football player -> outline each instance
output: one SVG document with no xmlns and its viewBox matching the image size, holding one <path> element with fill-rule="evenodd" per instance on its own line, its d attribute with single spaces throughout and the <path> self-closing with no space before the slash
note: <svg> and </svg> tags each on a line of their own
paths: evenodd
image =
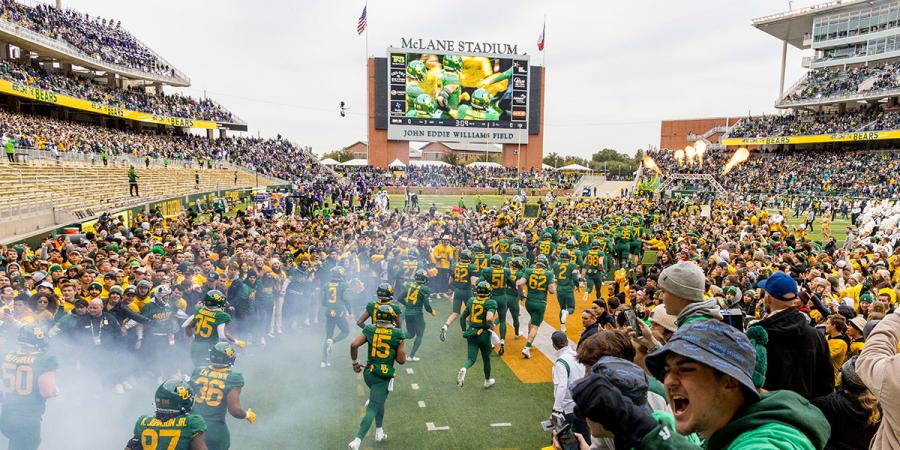
<svg viewBox="0 0 900 450">
<path fill-rule="evenodd" d="M 358 373 L 363 372 L 364 380 L 370 391 L 366 412 L 361 421 L 357 437 L 347 445 L 352 450 L 358 450 L 362 440 L 366 435 L 374 420 L 376 428 L 375 435 L 376 443 L 386 440 L 387 436 L 382 427 L 386 400 L 393 387 L 393 380 L 395 373 L 394 363 L 404 364 L 407 360 L 403 344 L 406 337 L 404 331 L 395 327 L 396 319 L 396 310 L 389 305 L 381 304 L 374 311 L 375 324 L 366 325 L 361 335 L 354 339 L 351 344 L 350 355 L 354 372 Z M 358 349 L 364 344 L 368 345 L 368 356 L 366 366 L 358 362 Z"/>
<path fill-rule="evenodd" d="M 472 296 L 472 287 L 477 281 L 477 268 L 473 262 L 472 252 L 467 249 L 460 252 L 459 260 L 455 265 L 453 269 L 453 278 L 454 290 L 452 307 L 452 311 L 445 323 L 441 328 L 440 335 L 441 341 L 445 341 L 448 328 L 459 316 L 462 306 Z M 465 333 L 466 327 L 466 321 L 460 321 L 461 330 Z"/>
<path fill-rule="evenodd" d="M 241 348 L 245 347 L 246 343 L 229 335 L 227 331 L 227 324 L 231 322 L 231 316 L 223 310 L 225 306 L 225 296 L 221 291 L 213 289 L 207 292 L 204 298 L 202 306 L 196 310 L 193 316 L 184 321 L 182 327 L 188 337 L 193 336 L 190 352 L 192 361 L 195 367 L 205 365 L 210 349 L 221 339 L 235 344 Z"/>
<path fill-rule="evenodd" d="M 152 375 L 167 377 L 174 375 L 178 369 L 171 363 L 175 360 L 170 356 L 175 344 L 175 334 L 178 330 L 178 325 L 175 320 L 177 309 L 170 301 L 172 291 L 168 285 L 160 285 L 152 293 L 152 300 L 142 307 L 140 314 L 149 320 L 137 330 L 137 346 L 143 350 L 147 359 L 153 363 L 148 365 Z"/>
<path fill-rule="evenodd" d="M 331 279 L 323 291 L 322 305 L 325 312 L 325 321 L 326 339 L 323 346 L 321 367 L 327 367 L 331 365 L 331 355 L 333 351 L 334 343 L 339 342 L 348 337 L 349 329 L 346 318 L 352 316 L 350 304 L 346 296 L 348 285 L 344 279 L 344 267 L 336 266 L 330 270 Z M 335 338 L 334 331 L 336 325 L 341 332 Z"/>
<path fill-rule="evenodd" d="M 499 322 L 500 340 L 500 345 L 498 349 L 498 354 L 503 355 L 505 351 L 505 338 L 507 329 L 506 314 L 508 309 L 507 290 L 510 288 L 515 288 L 515 282 L 512 276 L 509 268 L 504 266 L 503 256 L 497 254 L 490 257 L 490 267 L 486 268 L 481 271 L 481 279 L 487 281 L 491 287 L 491 298 L 496 304 L 496 308 Z"/>
<path fill-rule="evenodd" d="M 460 84 L 460 73 L 462 69 L 462 58 L 457 55 L 444 55 L 442 62 L 442 69 L 440 83 L 442 87 L 440 91 L 435 97 L 435 101 L 440 109 L 448 113 L 457 109 L 460 101 L 460 95 L 462 91 Z"/>
<path fill-rule="evenodd" d="M 548 270 L 548 261 L 546 255 L 538 255 L 535 260 L 535 267 L 523 269 L 516 283 L 519 295 L 526 298 L 525 307 L 530 316 L 529 330 L 526 345 L 522 350 L 524 358 L 531 358 L 530 350 L 540 325 L 543 321 L 546 306 L 547 294 L 557 292 L 552 271 Z"/>
<path fill-rule="evenodd" d="M 59 392 L 56 382 L 56 369 L 58 364 L 55 358 L 44 353 L 46 343 L 44 330 L 40 326 L 29 324 L 19 328 L 17 335 L 19 349 L 4 356 L 3 373 L 4 388 L 2 414 L 0 412 L 0 431 L 9 441 L 9 449 L 38 449 L 41 441 L 41 424 L 47 398 L 58 396 Z"/>
<path fill-rule="evenodd" d="M 226 408 L 232 417 L 254 423 L 256 419 L 256 415 L 251 408 L 243 409 L 240 402 L 240 396 L 244 382 L 243 376 L 239 373 L 232 371 L 236 357 L 235 349 L 229 344 L 225 342 L 219 342 L 209 350 L 209 366 L 196 368 L 191 376 L 191 387 L 196 394 L 194 412 L 202 417 L 206 423 L 205 441 L 209 450 L 226 450 L 230 448 L 230 435 L 226 422 Z"/>
<path fill-rule="evenodd" d="M 575 285 L 579 280 L 577 279 L 578 275 L 577 266 L 572 260 L 571 252 L 567 249 L 563 249 L 559 254 L 559 261 L 553 265 L 553 273 L 557 281 L 557 297 L 560 308 L 560 330 L 566 332 L 566 322 L 569 315 L 573 313 L 575 308 Z"/>
<path fill-rule="evenodd" d="M 434 101 L 430 95 L 424 93 L 417 96 L 414 102 L 412 109 L 407 110 L 405 117 L 412 118 L 440 118 L 442 114 L 442 111 L 436 109 Z"/>
<path fill-rule="evenodd" d="M 394 296 L 394 291 L 389 283 L 384 282 L 379 285 L 376 292 L 377 298 L 377 302 L 369 302 L 366 306 L 365 310 L 359 317 L 356 324 L 361 328 L 365 328 L 366 322 L 371 317 L 373 323 L 376 321 L 374 313 L 380 306 L 387 306 L 394 310 L 395 327 L 400 328 L 400 324 L 399 319 L 400 309 L 397 305 L 392 303 Z"/>
<path fill-rule="evenodd" d="M 582 270 L 582 278 L 587 279 L 587 286 L 583 297 L 583 301 L 587 301 L 591 292 L 594 291 L 596 299 L 601 299 L 601 291 L 605 274 L 605 260 L 606 256 L 602 249 L 601 241 L 597 239 L 593 239 L 590 244 L 590 248 L 587 252 L 584 259 L 584 266 Z"/>
<path fill-rule="evenodd" d="M 471 96 L 471 104 L 461 104 L 455 111 L 451 111 L 451 116 L 457 119 L 464 120 L 496 121 L 500 119 L 502 112 L 497 104 L 491 97 L 487 90 L 480 88 L 474 91 Z"/>
<path fill-rule="evenodd" d="M 133 429 L 133 436 L 126 445 L 125 450 L 154 450 L 164 448 L 170 450 L 208 450 L 205 440 L 205 433 L 208 426 L 201 415 L 191 414 L 194 402 L 194 393 L 188 383 L 175 379 L 170 379 L 161 384 L 156 391 L 155 398 L 156 411 L 154 416 L 143 415 L 138 418 Z"/>
<path fill-rule="evenodd" d="M 428 277 L 425 269 L 418 269 L 415 274 L 413 282 L 409 282 L 404 285 L 404 292 L 400 298 L 400 303 L 405 306 L 403 313 L 406 324 L 407 339 L 415 338 L 412 349 L 408 358 L 409 361 L 418 361 L 420 360 L 416 355 L 423 338 L 425 327 L 423 309 L 436 317 L 436 313 L 432 308 L 429 300 L 430 296 L 430 289 L 428 286 Z"/>
<path fill-rule="evenodd" d="M 425 93 L 420 84 L 424 81 L 427 71 L 425 64 L 420 60 L 412 60 L 407 66 L 406 72 L 407 76 L 406 85 L 406 110 L 408 111 L 414 109 L 415 101 L 418 97 L 420 95 Z"/>
<path fill-rule="evenodd" d="M 485 380 L 484 387 L 489 388 L 495 384 L 495 380 L 491 378 L 490 353 L 492 348 L 491 337 L 491 332 L 497 308 L 496 302 L 491 298 L 492 292 L 491 285 L 486 281 L 480 281 L 476 287 L 475 297 L 469 299 L 462 314 L 463 320 L 468 320 L 469 326 L 463 334 L 467 341 L 468 358 L 465 364 L 459 371 L 457 381 L 459 387 L 463 387 L 467 370 L 475 364 L 479 351 L 481 354 L 484 370 Z"/>
</svg>

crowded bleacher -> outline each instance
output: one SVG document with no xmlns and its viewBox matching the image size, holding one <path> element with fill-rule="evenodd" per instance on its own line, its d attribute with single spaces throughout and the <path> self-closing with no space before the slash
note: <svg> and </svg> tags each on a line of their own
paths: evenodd
<svg viewBox="0 0 900 450">
<path fill-rule="evenodd" d="M 33 86 L 50 91 L 96 102 L 115 105 L 130 110 L 174 117 L 226 122 L 235 122 L 236 118 L 228 111 L 210 99 L 197 99 L 176 94 L 168 95 L 164 93 L 154 94 L 139 86 L 123 89 L 108 86 L 93 82 L 85 76 L 76 74 L 52 73 L 38 66 L 29 66 L 13 61 L 1 61 L 0 66 L 0 78 Z"/>
<path fill-rule="evenodd" d="M 174 69 L 161 60 L 158 56 L 122 27 L 121 22 L 99 17 L 94 17 L 72 9 L 58 9 L 49 4 L 26 5 L 12 0 L 1 0 L 0 5 L 0 19 L 36 32 L 49 38 L 61 40 L 71 45 L 95 59 L 140 71 L 161 75 L 174 76 Z"/>
<path fill-rule="evenodd" d="M 874 95 L 884 91 L 890 91 L 900 88 L 900 80 L 898 76 L 900 72 L 900 63 L 893 61 L 867 66 L 849 67 L 845 69 L 823 69 L 810 71 L 795 89 L 786 95 L 784 100 L 788 102 L 801 102 L 811 100 L 826 101 L 831 98 L 855 94 L 868 95 Z"/>
<path fill-rule="evenodd" d="M 411 165 L 399 170 L 390 170 L 371 167 L 356 168 L 343 166 L 338 168 L 341 172 L 357 177 L 364 177 L 371 185 L 394 186 L 409 186 L 435 188 L 455 188 L 464 187 L 487 188 L 502 190 L 508 188 L 541 189 L 549 188 L 558 189 L 571 189 L 580 176 L 579 174 L 558 172 L 554 170 L 532 171 L 527 170 L 519 171 L 513 168 L 475 167 L 443 165 L 429 165 L 423 166 Z"/>
<path fill-rule="evenodd" d="M 733 126 L 726 136 L 731 138 L 748 137 L 771 137 L 805 135 L 813 135 L 869 131 L 892 130 L 900 127 L 900 114 L 894 111 L 885 111 L 877 107 L 864 110 L 839 114 L 826 114 L 792 113 L 743 118 Z"/>
</svg>

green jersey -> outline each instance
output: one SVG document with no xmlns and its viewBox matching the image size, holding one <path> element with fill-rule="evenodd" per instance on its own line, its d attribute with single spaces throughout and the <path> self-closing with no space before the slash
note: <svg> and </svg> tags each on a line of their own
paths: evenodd
<svg viewBox="0 0 900 450">
<path fill-rule="evenodd" d="M 399 275 L 400 276 L 396 277 L 405 282 L 409 282 L 413 280 L 416 272 L 420 266 L 419 261 L 414 259 L 403 259 L 399 267 Z"/>
<path fill-rule="evenodd" d="M 231 316 L 227 313 L 218 309 L 209 309 L 204 306 L 197 309 L 194 315 L 194 342 L 203 342 L 213 345 L 225 336 L 219 336 L 218 329 L 219 325 L 226 324 L 231 322 Z"/>
<path fill-rule="evenodd" d="M 366 310 L 373 324 L 375 323 L 375 312 L 376 308 L 382 305 L 387 305 L 391 307 L 394 311 L 395 315 L 400 315 L 401 311 L 398 305 L 392 302 L 388 301 L 389 302 L 369 302 L 366 306 Z"/>
<path fill-rule="evenodd" d="M 44 413 L 46 400 L 40 393 L 38 380 L 43 373 L 54 372 L 59 364 L 54 357 L 37 352 L 28 352 L 18 351 L 9 353 L 4 357 L 2 369 L 4 392 L 2 405 L 4 415 L 12 415 L 22 417 L 29 417 L 40 416 Z"/>
<path fill-rule="evenodd" d="M 371 374 L 383 378 L 393 378 L 395 373 L 394 364 L 396 357 L 398 348 L 406 336 L 403 330 L 398 328 L 388 327 L 383 328 L 370 324 L 363 329 L 363 333 L 368 343 L 368 356 L 366 368 Z"/>
<path fill-rule="evenodd" d="M 141 315 L 149 319 L 149 322 L 144 325 L 147 332 L 151 334 L 161 335 L 166 334 L 173 334 L 177 332 L 178 328 L 175 318 L 176 307 L 171 304 L 162 305 L 154 301 L 150 301 L 143 306 L 140 311 Z"/>
<path fill-rule="evenodd" d="M 512 240 L 500 240 L 496 242 L 495 249 L 496 253 L 503 255 L 508 255 L 511 247 L 513 243 Z"/>
<path fill-rule="evenodd" d="M 191 377 L 191 384 L 196 395 L 193 412 L 201 416 L 206 422 L 215 421 L 224 423 L 227 409 L 227 397 L 230 391 L 235 388 L 242 388 L 244 384 L 244 379 L 242 375 L 233 371 L 229 368 L 215 368 L 209 366 L 196 368 Z"/>
<path fill-rule="evenodd" d="M 499 111 L 493 107 L 489 107 L 486 109 L 478 109 L 466 104 L 464 104 L 459 106 L 454 115 L 452 114 L 454 118 L 462 120 L 472 120 L 495 121 L 499 120 L 501 115 L 500 111 Z"/>
<path fill-rule="evenodd" d="M 191 446 L 191 440 L 197 435 L 206 431 L 207 427 L 205 420 L 198 414 L 186 414 L 167 419 L 164 421 L 152 416 L 140 416 L 134 426 L 134 437 L 140 440 L 142 447 L 146 449 L 189 450 Z"/>
<path fill-rule="evenodd" d="M 404 291 L 400 298 L 400 303 L 405 306 L 403 313 L 404 316 L 419 316 L 423 315 L 423 308 L 430 313 L 432 309 L 429 301 L 430 297 L 430 288 L 425 284 L 415 283 L 404 283 Z"/>
<path fill-rule="evenodd" d="M 527 292 L 526 301 L 535 301 L 546 302 L 548 291 L 548 286 L 554 283 L 554 276 L 552 272 L 544 268 L 528 268 L 522 271 L 522 278 L 526 280 Z"/>
<path fill-rule="evenodd" d="M 540 241 L 537 245 L 538 254 L 542 254 L 548 257 L 555 252 L 556 248 L 556 244 L 549 240 L 544 241 Z"/>
<path fill-rule="evenodd" d="M 575 231 L 574 237 L 578 245 L 580 251 L 585 252 L 590 248 L 590 242 L 593 237 L 591 233 L 583 231 Z"/>
<path fill-rule="evenodd" d="M 453 278 L 454 288 L 457 292 L 464 293 L 472 291 L 471 278 L 473 276 L 477 276 L 477 267 L 473 262 L 466 265 L 461 263 L 455 266 L 453 272 Z"/>
<path fill-rule="evenodd" d="M 476 329 L 489 329 L 490 327 L 486 318 L 487 312 L 496 312 L 497 308 L 497 302 L 491 298 L 483 299 L 472 297 L 467 301 L 464 316 L 467 316 L 469 328 Z"/>
<path fill-rule="evenodd" d="M 507 290 L 511 287 L 515 289 L 515 282 L 512 278 L 510 269 L 505 267 L 494 268 L 493 266 L 482 270 L 480 276 L 481 278 L 490 283 L 492 288 L 491 297 L 496 298 L 506 295 Z"/>
<path fill-rule="evenodd" d="M 588 272 L 595 273 L 603 270 L 603 259 L 605 255 L 603 251 L 595 249 L 592 249 L 588 251 L 584 260 L 585 266 Z"/>
<path fill-rule="evenodd" d="M 555 275 L 559 289 L 568 292 L 574 291 L 574 286 L 576 279 L 576 274 L 577 264 L 570 262 L 567 263 L 559 262 L 553 265 L 553 273 Z"/>
<path fill-rule="evenodd" d="M 473 263 L 477 268 L 477 270 L 483 270 L 489 266 L 490 255 L 484 254 L 475 254 Z"/>
<path fill-rule="evenodd" d="M 326 286 L 323 293 L 322 305 L 324 309 L 327 317 L 334 317 L 343 316 L 345 312 L 350 314 L 350 305 L 345 294 L 349 286 L 346 282 L 340 281 L 330 281 Z"/>
</svg>

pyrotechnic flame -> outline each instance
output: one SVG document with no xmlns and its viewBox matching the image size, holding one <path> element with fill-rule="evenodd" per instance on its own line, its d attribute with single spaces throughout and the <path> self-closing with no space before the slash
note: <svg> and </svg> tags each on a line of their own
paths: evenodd
<svg viewBox="0 0 900 450">
<path fill-rule="evenodd" d="M 700 164 L 702 164 L 704 155 L 707 148 L 707 142 L 701 140 L 696 141 L 694 146 L 697 156 L 699 160 Z"/>
<path fill-rule="evenodd" d="M 722 176 L 726 175 L 729 172 L 735 167 L 745 161 L 749 158 L 750 154 L 749 150 L 743 147 L 738 148 L 726 165 L 722 173 Z"/>
<path fill-rule="evenodd" d="M 684 150 L 680 149 L 676 149 L 674 152 L 674 157 L 676 160 L 679 166 L 682 165 L 684 160 L 685 156 Z"/>
<path fill-rule="evenodd" d="M 696 152 L 694 148 L 691 146 L 687 146 L 684 150 L 690 165 L 693 165 L 695 156 L 696 156 Z"/>
<path fill-rule="evenodd" d="M 661 170 L 658 166 L 653 158 L 648 155 L 644 156 L 642 161 L 644 165 L 647 169 L 655 171 L 656 173 L 661 175 Z"/>
</svg>

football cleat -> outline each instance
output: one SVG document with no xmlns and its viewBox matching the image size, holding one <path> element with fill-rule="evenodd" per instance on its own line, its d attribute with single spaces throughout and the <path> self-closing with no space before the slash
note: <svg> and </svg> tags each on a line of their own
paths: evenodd
<svg viewBox="0 0 900 450">
<path fill-rule="evenodd" d="M 324 361 L 320 363 L 320 367 L 323 368 L 324 368 L 328 365 Z"/>
<path fill-rule="evenodd" d="M 357 450 L 360 448 L 361 440 L 358 438 L 356 438 L 348 444 L 348 449 L 351 450 Z"/>
<path fill-rule="evenodd" d="M 415 362 L 421 361 L 419 357 L 412 356 L 408 358 L 408 361 Z"/>
<path fill-rule="evenodd" d="M 383 428 L 376 428 L 375 433 L 375 441 L 377 442 L 381 442 L 386 441 L 388 437 L 386 433 L 384 432 Z"/>
<path fill-rule="evenodd" d="M 563 322 L 560 327 L 560 331 L 565 332 L 566 332 L 566 324 Z"/>
<path fill-rule="evenodd" d="M 333 353 L 334 343 L 333 339 L 328 338 L 326 342 L 327 350 L 327 354 L 330 355 Z"/>
<path fill-rule="evenodd" d="M 458 374 L 457 383 L 458 387 L 463 387 L 467 370 L 466 368 L 461 368 Z"/>
<path fill-rule="evenodd" d="M 503 342 L 501 340 L 500 346 L 499 344 L 498 355 L 500 356 L 504 355 L 505 351 L 505 347 Z"/>
<path fill-rule="evenodd" d="M 530 354 L 530 347 L 525 346 L 527 347 L 523 348 L 521 352 L 524 358 L 529 359 L 530 359 L 531 355 Z"/>
<path fill-rule="evenodd" d="M 485 389 L 492 387 L 495 383 L 495 379 L 491 378 L 485 381 L 484 386 Z"/>
<path fill-rule="evenodd" d="M 444 324 L 441 328 L 440 332 L 440 336 L 439 336 L 441 341 L 444 342 L 446 341 L 446 333 L 448 328 L 446 324 Z"/>
</svg>

